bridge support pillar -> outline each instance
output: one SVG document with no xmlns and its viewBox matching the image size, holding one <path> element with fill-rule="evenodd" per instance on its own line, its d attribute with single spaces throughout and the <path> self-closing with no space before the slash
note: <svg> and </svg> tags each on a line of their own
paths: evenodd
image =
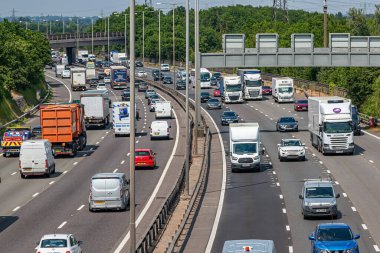
<svg viewBox="0 0 380 253">
<path fill-rule="evenodd" d="M 75 63 L 75 56 L 76 58 L 75 54 L 76 50 L 73 50 L 76 48 L 72 47 L 67 47 L 66 49 L 66 53 L 68 61 L 68 64 L 71 65 L 74 63 Z"/>
</svg>

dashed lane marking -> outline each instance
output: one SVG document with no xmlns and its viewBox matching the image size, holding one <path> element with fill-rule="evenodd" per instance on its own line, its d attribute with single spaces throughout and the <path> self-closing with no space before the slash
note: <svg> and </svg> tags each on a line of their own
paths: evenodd
<svg viewBox="0 0 380 253">
<path fill-rule="evenodd" d="M 282 211 L 285 215 L 286 212 L 286 209 L 284 208 L 283 207 Z"/>
<path fill-rule="evenodd" d="M 73 165 L 74 166 L 78 164 L 78 162 L 74 162 Z"/>
<path fill-rule="evenodd" d="M 64 221 L 60 226 L 59 225 L 57 229 L 61 229 L 63 227 L 67 224 L 67 221 Z"/>
<path fill-rule="evenodd" d="M 14 172 L 10 175 L 12 176 L 18 173 L 16 172 Z"/>
<path fill-rule="evenodd" d="M 362 224 L 363 231 L 364 230 L 368 230 L 367 226 L 364 224 Z"/>
<path fill-rule="evenodd" d="M 351 207 L 352 211 L 355 212 L 358 210 L 354 207 Z"/>
<path fill-rule="evenodd" d="M 130 156 L 130 153 L 127 153 L 127 156 Z"/>
<path fill-rule="evenodd" d="M 380 248 L 376 245 L 373 245 L 374 248 L 376 252 L 380 252 Z"/>
<path fill-rule="evenodd" d="M 330 170 L 326 170 L 327 173 L 330 174 L 331 174 Z"/>
<path fill-rule="evenodd" d="M 334 184 L 339 185 L 339 182 L 337 181 L 334 182 L 336 183 Z"/>
<path fill-rule="evenodd" d="M 20 209 L 20 206 L 18 206 L 12 210 L 14 212 Z"/>
<path fill-rule="evenodd" d="M 346 193 L 342 193 L 343 197 L 345 197 L 346 199 L 347 195 Z"/>
<path fill-rule="evenodd" d="M 290 226 L 288 225 L 286 225 L 286 231 L 290 231 Z"/>
<path fill-rule="evenodd" d="M 276 184 L 279 188 L 280 184 L 278 181 Z"/>
<path fill-rule="evenodd" d="M 137 139 L 136 144 L 140 142 L 138 141 Z"/>
<path fill-rule="evenodd" d="M 32 196 L 33 198 L 39 195 L 38 191 L 37 193 L 33 194 Z"/>
<path fill-rule="evenodd" d="M 280 199 L 283 199 L 283 195 L 279 194 L 281 195 L 279 195 Z"/>
<path fill-rule="evenodd" d="M 293 246 L 289 246 L 289 253 L 293 253 Z"/>
<path fill-rule="evenodd" d="M 100 142 L 96 142 L 96 145 L 100 144 L 98 143 Z"/>
<path fill-rule="evenodd" d="M 62 172 L 64 173 L 62 174 L 65 174 L 69 171 L 66 170 Z"/>
<path fill-rule="evenodd" d="M 112 172 L 115 173 L 119 170 L 117 169 L 116 169 Z"/>
<path fill-rule="evenodd" d="M 122 160 L 120 164 L 124 164 L 125 162 L 125 160 L 123 160 L 123 162 Z"/>
<path fill-rule="evenodd" d="M 77 211 L 79 211 L 86 205 L 81 205 L 78 209 L 77 207 Z"/>
<path fill-rule="evenodd" d="M 55 183 L 55 181 L 51 181 L 50 183 L 49 181 L 49 185 L 51 185 Z"/>
<path fill-rule="evenodd" d="M 370 163 L 374 163 L 374 161 L 373 160 L 369 160 Z"/>
</svg>

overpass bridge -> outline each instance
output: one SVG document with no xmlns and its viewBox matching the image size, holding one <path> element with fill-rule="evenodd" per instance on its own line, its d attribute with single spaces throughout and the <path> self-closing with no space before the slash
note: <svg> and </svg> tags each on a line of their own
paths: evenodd
<svg viewBox="0 0 380 253">
<path fill-rule="evenodd" d="M 69 63 L 75 62 L 75 49 L 78 47 L 95 45 L 94 46 L 104 45 L 108 45 L 108 39 L 109 37 L 109 43 L 110 45 L 117 44 L 125 44 L 125 36 L 124 32 L 110 32 L 108 36 L 108 33 L 104 32 L 98 32 L 94 33 L 78 33 L 66 34 L 46 35 L 50 43 L 51 48 L 58 49 L 65 48 Z"/>
</svg>

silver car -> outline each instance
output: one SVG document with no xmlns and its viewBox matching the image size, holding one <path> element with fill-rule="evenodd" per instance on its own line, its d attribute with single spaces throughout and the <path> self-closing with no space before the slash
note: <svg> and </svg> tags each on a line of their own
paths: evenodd
<svg viewBox="0 0 380 253">
<path fill-rule="evenodd" d="M 93 176 L 91 180 L 90 194 L 89 197 L 89 210 L 92 211 L 102 209 L 107 209 L 126 210 L 129 206 L 130 197 L 129 192 L 129 179 L 127 179 L 125 173 L 98 173 Z"/>
<path fill-rule="evenodd" d="M 337 200 L 340 196 L 340 194 L 335 194 L 332 182 L 330 180 L 317 179 L 313 180 L 306 180 L 302 189 L 302 191 L 299 197 L 302 201 L 302 205 L 301 206 L 304 219 L 306 219 L 309 217 L 316 217 L 325 216 L 330 217 L 335 219 L 338 217 Z"/>
</svg>

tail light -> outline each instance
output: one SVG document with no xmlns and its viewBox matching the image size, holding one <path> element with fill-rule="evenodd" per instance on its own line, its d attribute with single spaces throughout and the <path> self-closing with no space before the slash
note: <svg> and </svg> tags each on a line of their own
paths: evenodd
<svg viewBox="0 0 380 253">
<path fill-rule="evenodd" d="M 71 251 L 66 251 L 66 253 L 71 253 Z"/>
<path fill-rule="evenodd" d="M 48 160 L 46 158 L 45 163 L 45 168 L 48 169 Z"/>
<path fill-rule="evenodd" d="M 19 167 L 21 170 L 21 160 L 19 160 Z"/>
<path fill-rule="evenodd" d="M 167 132 L 169 135 L 169 128 L 167 128 Z"/>
</svg>

